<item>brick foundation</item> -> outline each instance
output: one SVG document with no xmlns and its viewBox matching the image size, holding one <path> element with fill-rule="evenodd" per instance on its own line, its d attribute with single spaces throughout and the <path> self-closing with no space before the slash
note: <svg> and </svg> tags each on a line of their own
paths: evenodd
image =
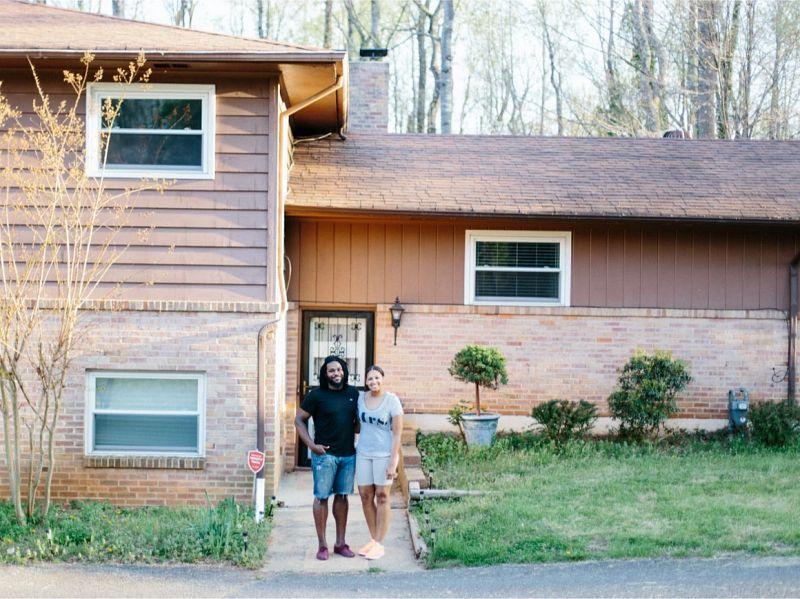
<svg viewBox="0 0 800 599">
<path fill-rule="evenodd" d="M 584 399 L 597 403 L 601 415 L 608 415 L 606 399 L 615 386 L 617 371 L 638 347 L 648 351 L 664 349 L 687 362 L 694 380 L 679 398 L 679 419 L 727 419 L 727 390 L 744 386 L 750 390 L 752 400 L 776 400 L 787 396 L 787 381 L 772 381 L 775 373 L 778 379 L 786 370 L 787 328 L 785 312 L 771 310 L 743 311 L 592 308 L 526 308 L 483 306 L 407 305 L 394 347 L 388 304 L 376 306 L 375 361 L 387 371 L 387 387 L 400 396 L 407 414 L 444 414 L 460 399 L 473 400 L 474 388 L 453 380 L 446 371 L 454 353 L 470 342 L 498 346 L 508 360 L 509 384 L 497 391 L 482 390 L 482 406 L 506 415 L 529 416 L 533 405 L 555 398 Z M 291 470 L 296 462 L 293 417 L 296 405 L 300 344 L 300 310 L 295 306 L 289 313 L 286 410 L 286 468 Z"/>
<path fill-rule="evenodd" d="M 85 340 L 71 370 L 57 442 L 59 448 L 53 489 L 55 500 L 79 498 L 107 500 L 122 505 L 202 503 L 207 493 L 213 503 L 231 495 L 242 501 L 251 501 L 253 478 L 245 463 L 246 452 L 256 445 L 257 337 L 260 328 L 275 315 L 238 312 L 177 312 L 121 311 L 88 313 Z M 84 458 L 84 399 L 87 369 L 206 372 L 206 454 L 204 459 L 175 460 L 105 459 Z M 266 468 L 267 494 L 272 494 L 279 475 L 275 467 L 276 431 L 274 394 L 285 390 L 276 388 L 273 374 L 275 366 L 274 336 L 272 345 L 268 342 L 266 444 L 268 455 Z M 0 497 L 8 497 L 5 461 L 0 459 Z"/>
<path fill-rule="evenodd" d="M 475 389 L 453 380 L 446 371 L 453 354 L 469 342 L 497 346 L 508 360 L 509 384 L 498 391 L 482 391 L 482 406 L 505 414 L 528 415 L 535 404 L 556 398 L 584 399 L 597 403 L 601 414 L 607 414 L 606 399 L 614 387 L 618 370 L 638 347 L 648 351 L 664 349 L 687 362 L 694 380 L 679 399 L 680 418 L 726 418 L 727 390 L 743 386 L 749 389 L 753 400 L 785 398 L 787 382 L 773 382 L 773 367 L 780 376 L 786 369 L 787 327 L 784 313 L 777 311 L 723 311 L 563 308 L 505 308 L 461 306 L 408 306 L 394 347 L 388 305 L 378 305 L 376 315 L 376 361 L 386 370 L 388 387 L 399 394 L 408 413 L 444 413 L 461 398 L 471 401 Z"/>
</svg>

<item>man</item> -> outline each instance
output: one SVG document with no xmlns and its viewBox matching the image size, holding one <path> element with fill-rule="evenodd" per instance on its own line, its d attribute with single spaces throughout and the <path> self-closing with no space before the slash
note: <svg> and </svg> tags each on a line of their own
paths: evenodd
<svg viewBox="0 0 800 599">
<path fill-rule="evenodd" d="M 325 359 L 319 374 L 320 386 L 308 393 L 297 412 L 295 423 L 300 437 L 312 453 L 312 470 L 314 485 L 313 513 L 318 540 L 317 560 L 327 560 L 329 556 L 326 538 L 326 528 L 328 513 L 328 498 L 334 494 L 332 511 L 336 526 L 336 540 L 333 552 L 349 559 L 355 555 L 345 541 L 346 526 L 348 514 L 348 494 L 352 493 L 354 488 L 355 458 L 354 439 L 358 424 L 358 390 L 348 384 L 349 373 L 344 359 L 332 355 Z M 308 421 L 312 416 L 314 420 L 314 440 L 309 434 Z"/>
</svg>

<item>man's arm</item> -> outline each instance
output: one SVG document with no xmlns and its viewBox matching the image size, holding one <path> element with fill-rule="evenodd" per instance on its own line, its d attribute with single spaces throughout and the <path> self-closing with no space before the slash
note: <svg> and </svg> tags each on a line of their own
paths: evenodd
<svg viewBox="0 0 800 599">
<path fill-rule="evenodd" d="M 295 423 L 296 428 L 301 439 L 310 450 L 317 455 L 321 455 L 325 454 L 329 446 L 315 444 L 308 431 L 308 421 L 311 415 L 303 409 L 298 407 L 296 412 Z"/>
</svg>

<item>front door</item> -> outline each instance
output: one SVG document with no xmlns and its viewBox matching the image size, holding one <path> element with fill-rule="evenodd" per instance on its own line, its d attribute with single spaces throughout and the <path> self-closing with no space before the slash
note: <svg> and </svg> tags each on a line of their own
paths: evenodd
<svg viewBox="0 0 800 599">
<path fill-rule="evenodd" d="M 301 372 L 300 383 L 300 404 L 308 391 L 319 386 L 319 371 L 326 357 L 335 354 L 346 362 L 349 373 L 349 384 L 364 390 L 366 368 L 372 364 L 374 353 L 374 314 L 369 312 L 313 311 L 305 311 L 303 315 Z M 305 444 L 297 438 L 298 466 L 310 466 L 310 461 Z"/>
</svg>

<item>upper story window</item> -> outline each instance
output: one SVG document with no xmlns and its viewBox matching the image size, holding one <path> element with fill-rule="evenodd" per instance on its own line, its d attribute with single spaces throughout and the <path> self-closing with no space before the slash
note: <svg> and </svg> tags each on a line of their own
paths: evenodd
<svg viewBox="0 0 800 599">
<path fill-rule="evenodd" d="M 467 231 L 466 242 L 465 303 L 472 304 L 539 305 L 546 306 L 568 306 L 570 301 L 570 262 L 571 232 L 483 231 Z"/>
<path fill-rule="evenodd" d="M 214 177 L 214 137 L 215 89 L 213 85 L 141 84 L 125 88 L 115 83 L 94 83 L 89 85 L 87 97 L 87 171 L 90 176 L 180 178 L 210 179 Z M 103 105 L 110 100 L 115 106 L 123 89 L 122 100 L 118 113 L 111 123 L 104 115 Z"/>
<path fill-rule="evenodd" d="M 90 455 L 106 455 L 110 454 L 203 456 L 204 450 L 205 416 L 205 376 L 199 373 L 98 371 L 87 373 L 86 453 Z"/>
</svg>

